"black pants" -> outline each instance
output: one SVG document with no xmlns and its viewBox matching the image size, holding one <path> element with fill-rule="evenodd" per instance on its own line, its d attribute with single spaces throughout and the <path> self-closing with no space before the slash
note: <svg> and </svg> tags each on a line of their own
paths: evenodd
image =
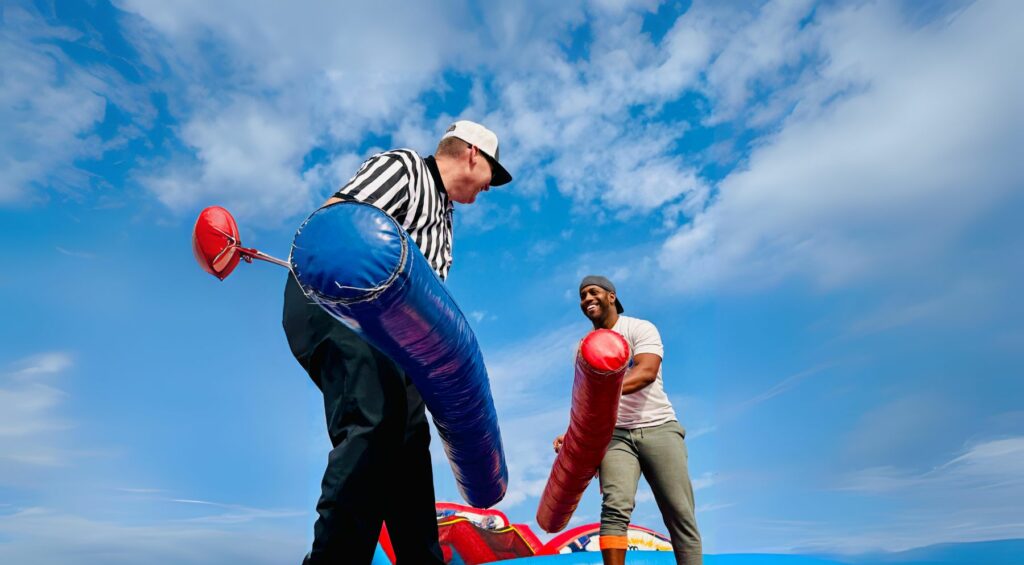
<svg viewBox="0 0 1024 565">
<path fill-rule="evenodd" d="M 402 370 L 387 357 L 304 296 L 294 278 L 289 276 L 285 291 L 283 326 L 294 356 L 323 393 L 327 426 L 332 445 L 319 499 L 312 551 L 307 555 L 304 564 L 369 564 L 373 557 L 382 522 L 386 522 L 399 565 L 444 564 L 438 540 L 429 447 L 430 437 L 422 398 Z"/>
</svg>

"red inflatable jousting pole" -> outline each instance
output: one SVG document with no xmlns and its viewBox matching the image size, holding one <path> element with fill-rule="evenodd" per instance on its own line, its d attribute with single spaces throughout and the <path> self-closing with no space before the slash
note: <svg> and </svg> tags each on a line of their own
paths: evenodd
<svg viewBox="0 0 1024 565">
<path fill-rule="evenodd" d="M 576 358 L 570 423 L 539 504 L 536 520 L 545 532 L 555 533 L 566 527 L 586 488 L 593 477 L 609 445 L 615 425 L 623 378 L 627 368 L 630 356 L 628 344 L 622 336 L 612 330 L 600 329 L 590 333 L 582 340 Z"/>
</svg>

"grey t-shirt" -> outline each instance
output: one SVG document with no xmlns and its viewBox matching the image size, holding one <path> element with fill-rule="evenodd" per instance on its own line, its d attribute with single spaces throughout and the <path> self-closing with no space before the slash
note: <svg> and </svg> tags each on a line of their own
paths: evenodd
<svg viewBox="0 0 1024 565">
<path fill-rule="evenodd" d="M 630 429 L 655 426 L 677 419 L 675 412 L 664 390 L 661 366 L 659 368 L 656 380 L 645 388 L 621 397 L 616 427 Z M 630 346 L 632 356 L 642 353 L 652 353 L 664 359 L 664 348 L 657 328 L 649 321 L 621 315 L 612 329 L 624 337 Z"/>
</svg>

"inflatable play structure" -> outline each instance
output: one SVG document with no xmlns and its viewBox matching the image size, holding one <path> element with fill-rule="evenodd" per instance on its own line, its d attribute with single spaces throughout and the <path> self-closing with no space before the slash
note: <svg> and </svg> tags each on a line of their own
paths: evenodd
<svg viewBox="0 0 1024 565">
<path fill-rule="evenodd" d="M 511 523 L 504 513 L 491 509 L 479 509 L 458 504 L 441 502 L 436 504 L 439 536 L 446 563 L 454 565 L 474 565 L 497 562 L 520 563 L 532 565 L 548 562 L 555 564 L 577 563 L 570 554 L 588 553 L 591 559 L 595 557 L 600 563 L 598 523 L 573 528 L 544 543 L 537 537 L 529 525 Z M 631 525 L 627 534 L 631 550 L 671 552 L 670 541 L 664 536 L 644 527 Z M 393 565 L 396 561 L 386 527 L 382 531 L 378 550 L 372 565 Z M 669 560 L 663 563 L 675 563 L 671 553 L 665 553 Z"/>
<path fill-rule="evenodd" d="M 483 510 L 452 503 L 436 503 L 439 536 L 446 563 L 450 565 L 475 565 L 487 563 L 499 563 L 503 565 L 603 565 L 599 546 L 599 524 L 593 523 L 572 528 L 543 543 L 526 524 L 514 524 L 501 512 L 493 509 Z M 668 537 L 647 528 L 630 524 L 627 535 L 629 549 L 626 561 L 627 565 L 676 565 L 676 560 Z M 730 555 L 704 555 L 704 565 L 846 565 L 840 562 L 828 559 L 796 555 L 734 554 Z M 395 557 L 385 528 L 382 532 L 379 545 L 371 565 L 396 565 Z"/>
<path fill-rule="evenodd" d="M 599 547 L 599 524 L 593 523 L 572 528 L 543 543 L 526 524 L 512 524 L 502 512 L 493 509 L 483 510 L 452 503 L 436 503 L 440 542 L 446 563 L 450 565 L 476 565 L 486 563 L 499 563 L 503 565 L 603 565 Z M 630 550 L 627 554 L 626 565 L 675 565 L 676 561 L 667 537 L 650 529 L 631 524 L 627 536 Z M 731 555 L 704 555 L 704 565 L 845 565 L 840 562 L 822 558 L 794 555 L 735 554 Z M 385 528 L 382 532 L 379 545 L 371 565 L 395 565 L 395 557 Z"/>
</svg>

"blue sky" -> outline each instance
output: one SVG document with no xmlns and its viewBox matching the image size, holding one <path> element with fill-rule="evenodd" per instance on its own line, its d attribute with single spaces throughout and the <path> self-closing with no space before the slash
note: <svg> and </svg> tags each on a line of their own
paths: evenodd
<svg viewBox="0 0 1024 565">
<path fill-rule="evenodd" d="M 498 508 L 530 524 L 552 460 L 549 441 L 566 425 L 574 343 L 588 330 L 574 292 L 582 274 L 605 273 L 617 283 L 627 313 L 655 321 L 665 340 L 664 383 L 689 434 L 690 464 L 707 552 L 839 552 L 899 550 L 936 543 L 1024 537 L 1024 329 L 1022 244 L 1024 116 L 1023 9 L 1017 2 L 636 2 L 398 3 L 383 13 L 368 4 L 124 0 L 116 2 L 7 2 L 0 10 L 0 313 L 0 561 L 43 563 L 277 563 L 298 559 L 308 546 L 327 443 L 320 395 L 289 354 L 279 322 L 284 271 L 271 265 L 244 265 L 222 284 L 198 269 L 191 256 L 190 231 L 198 210 L 217 203 L 235 212 L 246 244 L 285 257 L 296 225 L 376 150 L 408 146 L 426 154 L 453 118 L 480 120 L 496 131 L 515 182 L 456 210 L 456 241 L 449 287 L 473 323 L 488 365 L 511 472 L 510 492 Z M 434 441 L 437 498 L 459 501 L 447 462 Z M 643 485 L 634 522 L 662 529 L 650 491 Z M 597 521 L 599 500 L 591 488 L 574 521 Z"/>
</svg>

